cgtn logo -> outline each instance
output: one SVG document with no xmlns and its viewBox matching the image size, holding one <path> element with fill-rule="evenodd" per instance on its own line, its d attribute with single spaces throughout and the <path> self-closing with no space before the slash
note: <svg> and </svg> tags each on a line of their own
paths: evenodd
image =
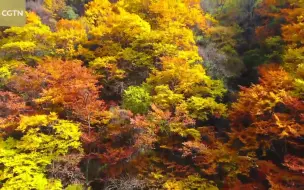
<svg viewBox="0 0 304 190">
<path fill-rule="evenodd" d="M 26 0 L 0 0 L 0 26 L 24 26 L 26 22 Z"/>
<path fill-rule="evenodd" d="M 1 15 L 5 17 L 18 16 L 24 17 L 23 16 L 25 15 L 25 11 L 23 10 L 2 10 Z"/>
</svg>

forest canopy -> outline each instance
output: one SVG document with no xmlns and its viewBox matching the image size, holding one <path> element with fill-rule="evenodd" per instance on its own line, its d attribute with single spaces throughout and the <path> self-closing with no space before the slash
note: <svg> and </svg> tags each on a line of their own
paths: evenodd
<svg viewBox="0 0 304 190">
<path fill-rule="evenodd" d="M 172 190 L 231 190 L 248 189 L 295 190 L 304 188 L 304 0 L 27 0 L 26 25 L 19 27 L 0 27 L 0 189 L 7 190 L 22 189 L 27 190 L 76 190 L 80 189 L 101 190 L 163 189 Z"/>
</svg>

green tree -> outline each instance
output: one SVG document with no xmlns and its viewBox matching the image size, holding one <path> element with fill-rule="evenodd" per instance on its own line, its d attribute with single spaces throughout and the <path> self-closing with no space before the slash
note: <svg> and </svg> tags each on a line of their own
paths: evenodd
<svg viewBox="0 0 304 190">
<path fill-rule="evenodd" d="M 134 114 L 140 113 L 142 114 L 147 112 L 149 109 L 151 102 L 151 97 L 147 89 L 143 86 L 130 86 L 124 91 L 123 98 L 123 104 L 122 104 L 125 109 L 127 109 L 131 110 Z"/>
</svg>

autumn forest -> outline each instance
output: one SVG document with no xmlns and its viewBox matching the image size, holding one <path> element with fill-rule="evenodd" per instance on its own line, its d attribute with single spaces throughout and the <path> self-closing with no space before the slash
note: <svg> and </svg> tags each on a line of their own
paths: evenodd
<svg viewBox="0 0 304 190">
<path fill-rule="evenodd" d="M 190 190 L 304 190 L 304 0 L 27 0 L 26 25 L 19 27 L 0 27 L 0 190 L 143 190 L 147 189 Z"/>
</svg>

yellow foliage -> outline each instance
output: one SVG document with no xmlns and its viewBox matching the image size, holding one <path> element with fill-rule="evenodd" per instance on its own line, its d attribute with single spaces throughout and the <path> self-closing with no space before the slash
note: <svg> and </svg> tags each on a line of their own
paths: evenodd
<svg viewBox="0 0 304 190">
<path fill-rule="evenodd" d="M 23 131 L 23 135 L 19 141 L 10 137 L 5 140 L 0 137 L 0 163 L 2 166 L 0 174 L 0 181 L 4 182 L 2 185 L 2 189 L 8 190 L 13 189 L 32 189 L 43 190 L 47 189 L 58 190 L 62 189 L 61 181 L 49 178 L 47 178 L 45 172 L 47 164 L 48 166 L 57 156 L 67 154 L 72 149 L 79 149 L 80 145 L 80 134 L 78 125 L 69 121 L 58 119 L 56 113 L 52 113 L 49 115 L 22 116 L 17 130 Z"/>
<path fill-rule="evenodd" d="M 0 47 L 1 51 L 6 53 L 6 56 L 3 58 L 8 58 L 21 59 L 25 60 L 28 58 L 32 58 L 36 56 L 37 52 L 40 52 L 40 56 L 42 55 L 51 53 L 54 41 L 52 39 L 52 33 L 49 27 L 41 23 L 40 19 L 35 13 L 31 12 L 27 14 L 27 24 L 22 27 L 12 27 L 3 31 L 8 36 L 0 40 Z"/>
<path fill-rule="evenodd" d="M 148 84 L 155 86 L 168 84 L 175 94 L 176 93 L 183 94 L 186 98 L 194 95 L 211 96 L 221 96 L 225 91 L 221 85 L 221 84 L 207 76 L 203 67 L 199 64 L 191 64 L 184 59 L 178 58 L 164 57 L 162 60 L 162 70 L 154 70 L 154 71 L 147 80 Z"/>
<path fill-rule="evenodd" d="M 56 113 L 52 113 L 49 115 L 41 115 L 29 116 L 21 116 L 21 119 L 19 127 L 18 126 L 17 130 L 23 131 L 23 132 L 29 128 L 27 127 L 40 126 L 45 126 L 50 122 L 57 120 L 57 116 Z"/>
<path fill-rule="evenodd" d="M 182 94 L 175 94 L 170 90 L 168 85 L 161 85 L 155 87 L 155 93 L 156 93 L 153 97 L 153 102 L 159 107 L 163 109 L 168 109 L 173 106 L 175 106 L 181 103 L 182 103 L 184 98 Z"/>
<path fill-rule="evenodd" d="M 150 10 L 154 13 L 159 14 L 159 16 L 157 19 L 158 23 L 162 28 L 166 28 L 171 23 L 177 22 L 180 26 L 184 27 L 185 26 L 192 27 L 196 25 L 202 30 L 206 28 L 206 21 L 203 13 L 201 8 L 200 7 L 200 1 L 198 0 L 156 0 L 151 2 L 150 6 Z"/>
<path fill-rule="evenodd" d="M 203 178 L 201 178 L 197 175 L 190 175 L 185 179 L 178 181 L 174 179 L 171 179 L 167 181 L 166 182 L 162 187 L 168 190 L 189 190 L 193 189 L 206 190 L 218 190 L 218 189 L 214 184 L 212 181 L 209 181 Z"/>
<path fill-rule="evenodd" d="M 85 27 L 85 24 L 80 20 L 61 20 L 57 22 L 56 28 L 56 32 L 53 33 L 53 37 L 56 41 L 56 52 L 58 57 L 60 56 L 71 57 L 75 56 L 77 53 L 77 49 L 76 49 L 78 45 L 83 44 L 87 41 L 87 35 Z"/>
</svg>

